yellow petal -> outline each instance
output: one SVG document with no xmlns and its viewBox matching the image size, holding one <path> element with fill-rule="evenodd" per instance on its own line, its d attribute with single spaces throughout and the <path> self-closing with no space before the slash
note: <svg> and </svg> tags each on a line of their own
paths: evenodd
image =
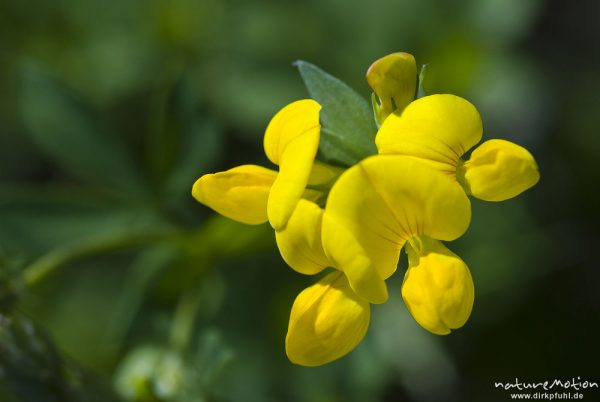
<svg viewBox="0 0 600 402">
<path fill-rule="evenodd" d="M 440 170 L 454 172 L 461 156 L 469 149 L 480 141 L 482 134 L 482 123 L 479 113 L 471 103 L 464 99 L 453 95 L 444 94 L 423 97 L 409 104 L 400 115 L 392 114 L 385 121 L 379 130 L 376 137 L 376 144 L 380 154 L 394 154 L 410 156 L 424 159 L 436 164 Z"/>
<path fill-rule="evenodd" d="M 540 176 L 538 167 L 533 157 L 525 148 L 508 141 L 497 139 L 493 139 L 483 143 L 473 151 L 471 156 L 458 173 L 459 179 L 465 185 L 467 192 L 476 197 L 488 201 L 502 201 L 516 196 L 535 185 L 539 180 Z"/>
<path fill-rule="evenodd" d="M 317 366 L 325 364 L 337 359 L 349 353 L 363 338 L 368 328 L 370 319 L 370 310 L 369 303 L 359 297 L 351 290 L 342 272 L 333 272 L 326 276 L 317 283 L 301 292 L 297 297 L 292 308 L 290 318 L 286 340 L 286 352 L 289 359 L 294 363 L 305 366 Z"/>
<path fill-rule="evenodd" d="M 320 128 L 319 118 L 319 114 L 321 106 L 315 101 L 311 99 L 305 99 L 290 103 L 278 112 L 272 119 L 267 127 L 264 137 L 264 146 L 265 152 L 270 161 L 277 165 L 280 165 L 280 160 L 288 145 L 298 137 L 309 133 L 313 133 Z"/>
<path fill-rule="evenodd" d="M 471 275 L 467 266 L 460 258 L 445 247 L 441 242 L 426 238 L 420 238 L 419 250 L 407 245 L 406 249 L 409 257 L 409 267 L 406 273 L 402 287 L 402 296 L 409 311 L 415 320 L 425 329 L 435 334 L 442 335 L 448 334 L 452 330 L 462 327 L 468 319 L 471 313 L 474 300 L 474 287 Z"/>
<path fill-rule="evenodd" d="M 310 275 L 318 273 L 331 264 L 324 253 L 321 238 L 321 233 L 323 210 L 318 206 L 312 202 L 301 199 L 284 229 L 280 231 L 276 231 L 276 241 L 281 254 L 285 262 L 296 271 L 301 273 Z"/>
<path fill-rule="evenodd" d="M 334 217 L 336 215 L 330 213 L 326 210 L 323 216 L 323 245 L 325 253 L 333 266 L 345 272 L 350 285 L 356 294 L 373 304 L 378 304 L 385 303 L 388 298 L 387 286 L 364 249 L 358 242 L 355 236 Z"/>
<path fill-rule="evenodd" d="M 377 95 L 380 103 L 377 108 L 377 119 L 381 124 L 388 115 L 397 110 L 402 111 L 414 98 L 416 93 L 417 79 L 416 63 L 414 57 L 410 54 L 402 52 L 397 52 L 383 57 L 373 63 L 368 70 L 366 75 L 369 85 Z"/>
<path fill-rule="evenodd" d="M 242 165 L 223 172 L 203 175 L 193 185 L 192 194 L 196 200 L 229 218 L 247 224 L 260 224 L 267 221 L 267 201 L 271 187 L 277 175 L 275 171 L 255 165 Z"/>
<path fill-rule="evenodd" d="M 331 257 L 332 251 L 339 249 L 338 254 L 343 253 L 344 244 L 332 236 L 336 231 L 331 228 L 330 221 L 348 230 L 372 262 L 381 278 L 386 279 L 396 270 L 400 251 L 406 240 L 416 235 L 425 235 L 442 240 L 454 240 L 465 232 L 470 222 L 470 202 L 460 185 L 443 174 L 413 159 L 395 155 L 369 157 L 348 170 L 340 177 L 331 190 L 327 204 L 323 229 L 323 240 L 326 254 Z M 347 265 L 340 261 L 336 261 L 338 268 L 344 271 L 355 289 L 355 273 L 352 265 Z"/>
<path fill-rule="evenodd" d="M 279 230 L 283 228 L 292 214 L 307 185 L 318 148 L 320 135 L 319 114 L 320 106 L 312 100 L 301 100 L 288 105 L 275 115 L 267 128 L 264 139 L 265 152 L 272 162 L 279 165 L 279 174 L 272 187 L 269 196 L 267 209 L 269 221 L 275 230 Z"/>
</svg>

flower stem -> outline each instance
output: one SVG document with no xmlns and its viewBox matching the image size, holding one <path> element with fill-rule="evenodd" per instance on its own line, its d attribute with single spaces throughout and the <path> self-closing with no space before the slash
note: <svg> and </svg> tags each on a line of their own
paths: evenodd
<svg viewBox="0 0 600 402">
<path fill-rule="evenodd" d="M 202 300 L 202 295 L 197 287 L 191 286 L 182 293 L 176 307 L 170 333 L 170 342 L 173 348 L 183 354 L 189 346 L 193 333 L 198 311 Z"/>
<path fill-rule="evenodd" d="M 86 243 L 62 247 L 51 251 L 37 259 L 23 270 L 23 280 L 27 286 L 33 286 L 40 282 L 59 268 L 75 260 L 85 257 L 111 251 L 144 244 L 150 242 L 160 240 L 167 238 L 173 234 L 162 232 L 156 233 L 146 233 L 128 234 L 123 236 L 104 239 Z"/>
</svg>

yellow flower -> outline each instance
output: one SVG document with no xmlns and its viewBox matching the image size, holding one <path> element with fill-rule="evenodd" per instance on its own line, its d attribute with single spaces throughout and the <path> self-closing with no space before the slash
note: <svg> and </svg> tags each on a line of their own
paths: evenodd
<svg viewBox="0 0 600 402">
<path fill-rule="evenodd" d="M 202 176 L 194 185 L 192 192 L 197 200 L 226 216 L 247 224 L 259 224 L 269 221 L 275 232 L 277 245 L 284 261 L 299 273 L 313 275 L 332 270 L 297 296 L 292 307 L 286 339 L 286 352 L 291 362 L 306 366 L 322 365 L 344 356 L 362 340 L 369 326 L 371 304 L 384 303 L 388 298 L 386 280 L 396 271 L 402 248 L 406 250 L 409 262 L 401 290 L 403 299 L 410 313 L 421 326 L 434 334 L 443 335 L 463 326 L 470 316 L 474 300 L 474 284 L 467 264 L 440 242 L 455 240 L 467 230 L 471 219 L 470 195 L 489 201 L 499 201 L 514 197 L 537 183 L 539 174 L 536 162 L 526 149 L 504 140 L 488 140 L 472 151 L 470 159 L 463 159 L 465 153 L 481 141 L 482 125 L 479 113 L 467 100 L 451 95 L 432 95 L 413 101 L 417 87 L 416 64 L 413 56 L 405 53 L 395 53 L 378 60 L 369 68 L 367 79 L 374 92 L 375 117 L 381 126 L 375 139 L 379 154 L 365 159 L 345 171 L 315 160 L 320 141 L 319 104 L 311 100 L 301 100 L 286 106 L 273 117 L 265 132 L 264 149 L 269 160 L 280 167 L 277 171 L 254 165 L 242 165 L 226 171 Z"/>
<path fill-rule="evenodd" d="M 192 193 L 197 200 L 225 216 L 246 224 L 260 224 L 269 220 L 275 231 L 276 240 L 283 259 L 295 270 L 304 274 L 316 274 L 333 265 L 323 251 L 321 236 L 323 211 L 315 202 L 323 203 L 329 189 L 342 170 L 314 160 L 319 140 L 319 105 L 310 99 L 291 103 L 276 114 L 267 128 L 264 139 L 264 148 L 269 159 L 279 166 L 279 172 L 254 165 L 242 165 L 226 171 L 202 176 L 193 186 Z M 365 335 L 370 319 L 369 303 L 354 293 L 342 272 L 334 271 L 298 295 L 292 309 L 286 341 L 286 351 L 291 361 L 306 366 L 322 365 L 343 356 L 355 347 Z"/>
<path fill-rule="evenodd" d="M 325 252 L 333 263 L 347 275 L 350 285 L 357 294 L 372 303 L 384 303 L 388 296 L 384 281 L 395 272 L 402 247 L 414 238 L 424 236 L 440 240 L 454 240 L 463 234 L 469 226 L 471 215 L 470 201 L 458 183 L 450 180 L 444 175 L 429 166 L 413 159 L 396 155 L 380 155 L 368 158 L 346 171 L 333 186 L 329 196 L 323 221 L 323 243 Z"/>
<path fill-rule="evenodd" d="M 254 165 L 242 165 L 227 171 L 201 176 L 193 186 L 192 193 L 197 200 L 225 216 L 246 224 L 260 224 L 268 221 L 275 230 L 283 229 L 299 201 L 303 196 L 313 199 L 318 198 L 319 193 L 305 188 L 313 175 L 313 181 L 323 180 L 324 172 L 328 170 L 321 164 L 314 165 L 320 137 L 319 113 L 320 105 L 313 100 L 307 99 L 294 102 L 286 106 L 275 115 L 267 127 L 264 138 L 264 146 L 265 152 L 270 161 L 279 166 L 279 172 Z"/>
<path fill-rule="evenodd" d="M 343 173 L 331 190 L 325 212 L 309 200 L 300 200 L 285 228 L 276 232 L 277 243 L 283 258 L 294 270 L 306 274 L 317 274 L 329 266 L 343 271 L 331 273 L 298 295 L 292 309 L 286 342 L 286 351 L 291 362 L 308 366 L 325 364 L 348 353 L 363 339 L 368 327 L 371 303 L 384 303 L 388 297 L 385 281 L 396 269 L 402 247 L 406 244 L 409 257 L 409 266 L 402 289 L 403 298 L 414 319 L 426 329 L 436 334 L 445 334 L 465 324 L 470 314 L 474 298 L 473 282 L 466 264 L 434 238 L 451 241 L 463 234 L 470 222 L 470 202 L 460 185 L 429 166 L 405 156 L 372 156 Z"/>
<path fill-rule="evenodd" d="M 453 95 L 444 94 L 423 97 L 411 103 L 399 114 L 391 114 L 384 122 L 376 135 L 376 144 L 380 154 L 393 154 L 413 157 L 429 164 L 459 181 L 467 193 L 481 199 L 489 201 L 500 201 L 512 198 L 536 184 L 540 177 L 536 161 L 525 148 L 505 140 L 488 140 L 473 151 L 470 159 L 465 162 L 462 158 L 466 152 L 480 141 L 482 134 L 482 122 L 479 114 L 473 105 L 464 99 Z"/>
<path fill-rule="evenodd" d="M 332 188 L 323 219 L 323 242 L 325 254 L 345 273 L 354 292 L 371 303 L 382 303 L 388 299 L 385 281 L 396 271 L 401 249 L 405 246 L 409 257 L 409 266 L 402 289 L 403 298 L 411 314 L 420 325 L 433 333 L 442 335 L 462 326 L 469 317 L 474 299 L 473 283 L 467 265 L 437 240 L 453 240 L 464 234 L 470 223 L 471 213 L 469 200 L 460 185 L 435 169 L 412 158 L 395 155 L 369 157 L 344 173 Z"/>
</svg>

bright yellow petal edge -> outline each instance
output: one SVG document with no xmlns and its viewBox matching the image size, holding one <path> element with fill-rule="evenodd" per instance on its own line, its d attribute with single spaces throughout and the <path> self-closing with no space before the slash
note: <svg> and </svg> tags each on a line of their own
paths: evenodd
<svg viewBox="0 0 600 402">
<path fill-rule="evenodd" d="M 464 261 L 445 247 L 441 242 L 425 237 L 415 238 L 411 245 L 407 245 L 406 249 L 409 259 L 409 267 L 405 275 L 401 293 L 407 307 L 412 316 L 423 328 L 437 335 L 445 335 L 465 324 L 471 313 L 474 300 L 474 284 L 469 270 Z"/>
<path fill-rule="evenodd" d="M 313 100 L 307 99 L 294 102 L 285 107 L 275 115 L 269 124 L 265 133 L 264 140 L 265 152 L 270 160 L 279 166 L 279 173 L 271 189 L 267 206 L 267 213 L 271 226 L 276 230 L 282 229 L 290 218 L 307 185 L 319 145 L 320 135 L 319 113 L 320 105 Z"/>
<path fill-rule="evenodd" d="M 242 165 L 223 172 L 203 175 L 193 184 L 192 195 L 196 200 L 228 218 L 247 224 L 261 224 L 267 222 L 267 200 L 273 183 L 277 175 L 275 171 L 255 165 Z"/>
<path fill-rule="evenodd" d="M 484 142 L 473 151 L 470 158 L 457 172 L 458 180 L 464 185 L 466 192 L 477 198 L 488 201 L 503 201 L 515 197 L 535 185 L 540 180 L 540 173 L 536 162 L 532 155 L 523 147 L 508 141 L 497 139 L 493 139 Z"/>
<path fill-rule="evenodd" d="M 369 303 L 355 294 L 351 289 L 343 273 L 339 272 L 331 272 L 317 283 L 301 292 L 297 297 L 292 307 L 286 340 L 286 352 L 290 361 L 296 364 L 304 366 L 319 366 L 341 358 L 355 348 L 364 337 L 368 329 L 370 318 L 370 308 Z"/>
</svg>

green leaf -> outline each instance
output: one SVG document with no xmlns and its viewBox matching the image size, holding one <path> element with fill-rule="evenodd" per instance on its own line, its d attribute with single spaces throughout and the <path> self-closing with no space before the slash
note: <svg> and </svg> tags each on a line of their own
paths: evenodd
<svg viewBox="0 0 600 402">
<path fill-rule="evenodd" d="M 346 84 L 323 70 L 305 61 L 296 61 L 295 65 L 299 71 L 311 97 L 322 105 L 320 116 L 322 126 L 319 150 L 319 158 L 329 163 L 351 166 L 366 157 L 377 153 L 374 140 L 377 129 L 369 103 Z"/>
<path fill-rule="evenodd" d="M 0 244 L 9 249 L 20 251 L 31 257 L 63 249 L 75 249 L 82 245 L 109 242 L 113 239 L 122 239 L 128 237 L 144 237 L 149 233 L 166 232 L 172 230 L 172 225 L 167 221 L 150 206 L 131 200 L 125 200 L 108 194 L 72 186 L 60 186 L 55 184 L 51 186 L 27 185 L 4 186 L 0 188 Z"/>
<path fill-rule="evenodd" d="M 177 249 L 169 245 L 148 247 L 137 255 L 128 271 L 127 275 L 123 280 L 123 285 L 117 301 L 112 311 L 112 317 L 106 327 L 104 339 L 100 347 L 103 353 L 115 357 L 120 351 L 128 331 L 133 324 L 136 316 L 141 309 L 148 289 L 158 273 L 176 260 L 177 256 Z"/>
<path fill-rule="evenodd" d="M 19 106 L 24 123 L 36 145 L 64 169 L 83 180 L 115 187 L 130 193 L 136 193 L 143 187 L 140 176 L 124 148 L 102 125 L 91 109 L 62 84 L 34 68 L 28 67 L 22 71 L 19 92 Z"/>
</svg>

